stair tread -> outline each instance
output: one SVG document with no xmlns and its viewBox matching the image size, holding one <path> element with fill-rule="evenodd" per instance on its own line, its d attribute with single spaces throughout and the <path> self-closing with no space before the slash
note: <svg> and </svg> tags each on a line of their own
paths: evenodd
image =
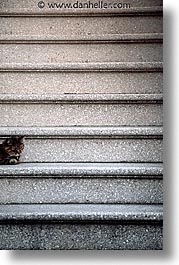
<svg viewBox="0 0 179 265">
<path fill-rule="evenodd" d="M 163 172 L 163 168 L 162 163 L 22 163 L 18 165 L 0 165 L 0 176 L 11 176 L 9 175 L 16 176 L 20 175 L 23 176 L 29 175 L 36 176 L 49 176 L 47 175 L 54 176 L 59 175 L 63 176 L 68 175 L 80 176 L 81 175 L 85 176 L 90 176 L 94 175 L 101 176 L 109 175 L 114 176 L 121 175 L 125 176 L 126 175 L 145 175 L 149 176 L 156 175 L 161 176 Z"/>
<path fill-rule="evenodd" d="M 27 204 L 25 205 L 19 204 L 17 205 L 0 205 L 0 221 L 7 220 L 40 220 L 53 221 L 51 220 L 64 221 L 70 220 L 74 221 L 77 220 L 81 221 L 94 220 L 98 220 L 102 221 L 109 220 L 130 220 L 137 221 L 141 220 L 152 221 L 162 221 L 163 217 L 163 205 L 139 205 L 135 204 L 129 205 L 115 204 Z"/>
</svg>

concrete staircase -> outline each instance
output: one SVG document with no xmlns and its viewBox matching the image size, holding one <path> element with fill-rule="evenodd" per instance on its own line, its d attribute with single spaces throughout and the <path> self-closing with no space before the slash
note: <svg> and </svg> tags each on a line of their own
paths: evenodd
<svg viewBox="0 0 179 265">
<path fill-rule="evenodd" d="M 0 140 L 10 135 L 26 135 L 25 148 L 21 164 L 16 166 L 0 166 L 0 249 L 144 249 L 151 250 L 162 249 L 163 228 L 162 189 L 162 54 L 162 0 L 130 0 L 131 9 L 66 9 L 48 8 L 48 2 L 44 0 L 45 6 L 39 9 L 36 1 L 15 1 L 2 1 L 0 8 L 0 117 Z"/>
</svg>

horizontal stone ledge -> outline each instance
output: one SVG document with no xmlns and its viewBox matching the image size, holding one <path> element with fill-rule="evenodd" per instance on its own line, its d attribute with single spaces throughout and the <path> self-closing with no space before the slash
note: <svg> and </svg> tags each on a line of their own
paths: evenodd
<svg viewBox="0 0 179 265">
<path fill-rule="evenodd" d="M 27 204 L 25 205 L 0 205 L 0 221 L 50 221 L 59 221 L 63 222 L 68 221 L 163 221 L 163 209 L 162 205 L 131 205 L 93 204 L 53 204 L 41 205 Z"/>
<path fill-rule="evenodd" d="M 12 63 L 14 64 L 6 63 L 0 64 L 0 72 L 54 72 L 66 72 L 64 71 L 71 72 L 80 72 L 78 71 L 85 72 L 162 72 L 163 70 L 163 63 L 161 62 L 127 62 L 123 63 L 119 62 L 113 62 L 109 63 L 75 63 L 45 64 L 37 64 L 23 63 L 25 64 L 17 63 Z"/>
<path fill-rule="evenodd" d="M 111 8 L 107 9 L 103 8 L 79 8 L 81 9 L 73 8 L 62 8 L 45 8 L 39 9 L 37 6 L 36 10 L 29 9 L 25 8 L 17 10 L 14 8 L 15 9 L 10 9 L 2 8 L 0 12 L 0 17 L 4 17 L 25 16 L 31 17 L 38 16 L 42 17 L 51 16 L 83 16 L 131 16 L 129 15 L 136 16 L 141 16 L 145 15 L 150 16 L 162 16 L 163 14 L 163 8 L 159 6 L 155 6 L 157 7 L 142 7 L 120 8 Z"/>
<path fill-rule="evenodd" d="M 46 176 L 62 176 L 60 177 L 67 176 L 96 176 L 100 177 L 111 176 L 131 176 L 140 177 L 149 176 L 157 178 L 157 176 L 161 178 L 163 174 L 163 163 L 22 163 L 18 165 L 0 165 L 0 176 L 6 177 L 8 176 L 12 177 L 21 176 L 32 176 L 36 177 L 41 176 L 45 177 Z"/>
<path fill-rule="evenodd" d="M 11 136 L 24 135 L 28 138 L 81 138 L 111 138 L 148 138 L 162 138 L 163 132 L 163 128 L 161 127 L 112 127 L 108 126 L 104 127 L 85 127 L 81 126 L 81 127 L 70 126 L 68 127 L 0 127 L 0 136 Z"/>
<path fill-rule="evenodd" d="M 23 36 L 14 35 L 8 36 L 10 35 L 0 35 L 0 43 L 57 43 L 69 43 L 75 43 L 79 44 L 84 43 L 159 43 L 163 42 L 163 34 L 161 33 L 153 33 L 149 34 L 145 33 L 146 34 L 115 34 L 97 35 L 93 35 L 71 36 L 66 36 L 66 37 L 54 35 L 48 36 L 30 35 L 32 36 L 22 35 Z"/>
<path fill-rule="evenodd" d="M 0 103 L 23 103 L 39 103 L 43 104 L 48 103 L 68 103 L 72 104 L 79 103 L 113 103 L 138 103 L 136 102 L 143 103 L 162 103 L 163 99 L 163 95 L 161 94 L 106 94 L 77 94 L 72 94 L 19 94 L 0 94 Z"/>
</svg>

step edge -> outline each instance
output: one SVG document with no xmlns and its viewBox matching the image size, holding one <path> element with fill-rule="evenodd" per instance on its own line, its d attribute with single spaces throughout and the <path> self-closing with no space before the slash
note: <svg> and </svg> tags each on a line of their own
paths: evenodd
<svg viewBox="0 0 179 265">
<path fill-rule="evenodd" d="M 65 139 L 74 138 L 83 139 L 92 138 L 90 139 L 99 138 L 105 138 L 109 139 L 120 138 L 130 138 L 134 139 L 139 138 L 152 138 L 156 139 L 158 138 L 163 139 L 163 127 L 146 127 L 111 127 L 113 126 L 108 127 L 102 126 L 104 127 L 75 127 L 72 126 L 68 127 L 0 127 L 0 138 L 3 138 L 13 136 L 19 136 L 17 135 L 25 136 L 26 139 L 35 139 L 39 138 L 44 139 Z"/>
<path fill-rule="evenodd" d="M 157 176 L 161 177 L 163 174 L 163 163 L 22 163 L 18 165 L 0 165 L 0 176 L 6 177 L 7 176 L 15 177 L 20 175 L 23 176 L 44 176 L 42 177 L 49 176 L 70 176 L 68 175 L 75 176 L 104 176 L 102 177 L 109 176 L 133 176 L 138 177 L 142 176 L 157 177 Z"/>
<path fill-rule="evenodd" d="M 24 64 L 18 63 L 14 64 L 6 63 L 0 64 L 0 72 L 8 71 L 13 72 L 17 71 L 24 72 L 28 71 L 31 72 L 45 72 L 62 71 L 60 72 L 69 71 L 73 72 L 76 71 L 83 71 L 81 72 L 87 71 L 94 72 L 98 71 L 102 71 L 109 72 L 107 71 L 115 72 L 122 71 L 147 72 L 152 71 L 150 72 L 162 71 L 163 67 L 163 63 L 161 62 L 124 62 L 126 63 L 114 62 L 107 63 L 103 62 L 105 63 L 77 63 L 45 64 Z"/>
<path fill-rule="evenodd" d="M 39 103 L 43 104 L 48 103 L 81 103 L 96 103 L 94 102 L 101 103 L 106 102 L 113 103 L 117 103 L 124 102 L 128 103 L 135 102 L 161 102 L 163 101 L 163 97 L 162 93 L 158 94 L 104 94 L 41 94 L 5 94 L 0 93 L 0 103 Z"/>
<path fill-rule="evenodd" d="M 161 33 L 153 33 L 149 34 L 143 33 L 145 34 L 113 34 L 99 35 L 94 35 L 74 36 L 68 36 L 64 37 L 60 36 L 52 36 L 48 37 L 35 35 L 27 36 L 29 35 L 15 36 L 1 35 L 0 38 L 0 43 L 31 43 L 58 43 L 73 44 L 78 43 L 76 44 L 85 43 L 106 43 L 110 42 L 115 43 L 121 42 L 122 43 L 128 43 L 132 42 L 143 43 L 160 42 L 160 44 L 163 40 L 163 34 Z"/>
<path fill-rule="evenodd" d="M 17 221 L 31 221 L 29 220 L 40 221 L 93 221 L 128 221 L 126 220 L 135 221 L 143 220 L 148 221 L 163 221 L 163 205 L 127 205 L 93 204 L 60 204 L 56 205 L 52 204 L 48 204 L 44 205 L 40 204 L 27 204 L 25 205 L 0 205 L 0 221 L 8 221 L 12 220 Z"/>
</svg>

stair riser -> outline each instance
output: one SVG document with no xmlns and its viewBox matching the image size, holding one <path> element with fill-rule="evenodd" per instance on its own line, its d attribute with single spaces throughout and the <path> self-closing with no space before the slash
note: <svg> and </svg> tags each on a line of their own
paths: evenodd
<svg viewBox="0 0 179 265">
<path fill-rule="evenodd" d="M 0 202 L 1 204 L 38 203 L 140 203 L 144 204 L 149 203 L 154 204 L 163 202 L 162 191 L 162 180 L 158 179 L 128 179 L 108 178 L 82 178 L 71 178 L 69 175 L 65 178 L 45 178 L 30 178 L 26 178 L 20 177 L 15 179 L 11 177 L 4 179 L 0 179 L 1 192 L 0 197 Z"/>
<path fill-rule="evenodd" d="M 9 36 L 10 35 L 13 39 L 13 35 L 20 36 L 26 35 L 27 40 L 32 35 L 44 37 L 51 36 L 57 36 L 66 37 L 70 36 L 91 35 L 96 35 L 96 33 L 99 35 L 115 34 L 148 33 L 161 33 L 163 30 L 162 19 L 159 15 L 151 18 L 151 16 L 137 16 L 122 17 L 71 17 L 67 19 L 66 17 L 32 17 L 34 18 L 26 17 L 16 17 L 0 18 L 1 35 Z"/>
<path fill-rule="evenodd" d="M 162 162 L 162 140 L 148 139 L 143 140 L 141 139 L 112 139 L 114 140 L 106 139 L 47 139 L 27 139 L 25 143 L 25 149 L 22 156 L 21 160 L 24 162 L 86 162 L 84 161 L 91 162 Z"/>
<path fill-rule="evenodd" d="M 131 224 L 122 224 L 118 223 L 114 224 L 110 223 L 111 224 L 78 224 L 64 224 L 54 223 L 26 224 L 21 223 L 17 224 L 0 224 L 0 249 L 76 249 L 123 249 L 130 250 L 134 249 L 153 250 L 162 249 L 163 238 L 162 233 L 162 224 L 143 224 L 139 225 Z"/>
<path fill-rule="evenodd" d="M 70 126 L 76 125 L 78 126 L 82 125 L 86 126 L 91 125 L 96 125 L 100 126 L 104 125 L 127 126 L 158 126 L 162 125 L 162 104 L 2 104 L 0 107 L 0 126 L 48 126 Z"/>
<path fill-rule="evenodd" d="M 50 63 L 89 62 L 112 62 L 116 61 L 123 62 L 141 62 L 152 61 L 156 62 L 158 61 L 162 61 L 162 44 L 97 44 L 89 45 L 91 44 L 76 44 L 46 45 L 29 45 L 25 44 L 13 45 L 4 45 L 0 45 L 0 55 L 2 63 Z"/>
<path fill-rule="evenodd" d="M 88 72 L 80 73 L 60 73 L 62 72 L 56 73 L 57 72 L 51 73 L 15 73 L 9 72 L 11 73 L 0 73 L 1 87 L 1 93 L 7 93 L 26 94 L 37 93 L 41 94 L 52 93 L 134 93 L 142 94 L 155 93 L 157 94 L 162 92 L 162 86 L 163 80 L 162 73 L 106 73 L 102 73 L 98 72 L 94 73 L 86 73 Z"/>
</svg>

